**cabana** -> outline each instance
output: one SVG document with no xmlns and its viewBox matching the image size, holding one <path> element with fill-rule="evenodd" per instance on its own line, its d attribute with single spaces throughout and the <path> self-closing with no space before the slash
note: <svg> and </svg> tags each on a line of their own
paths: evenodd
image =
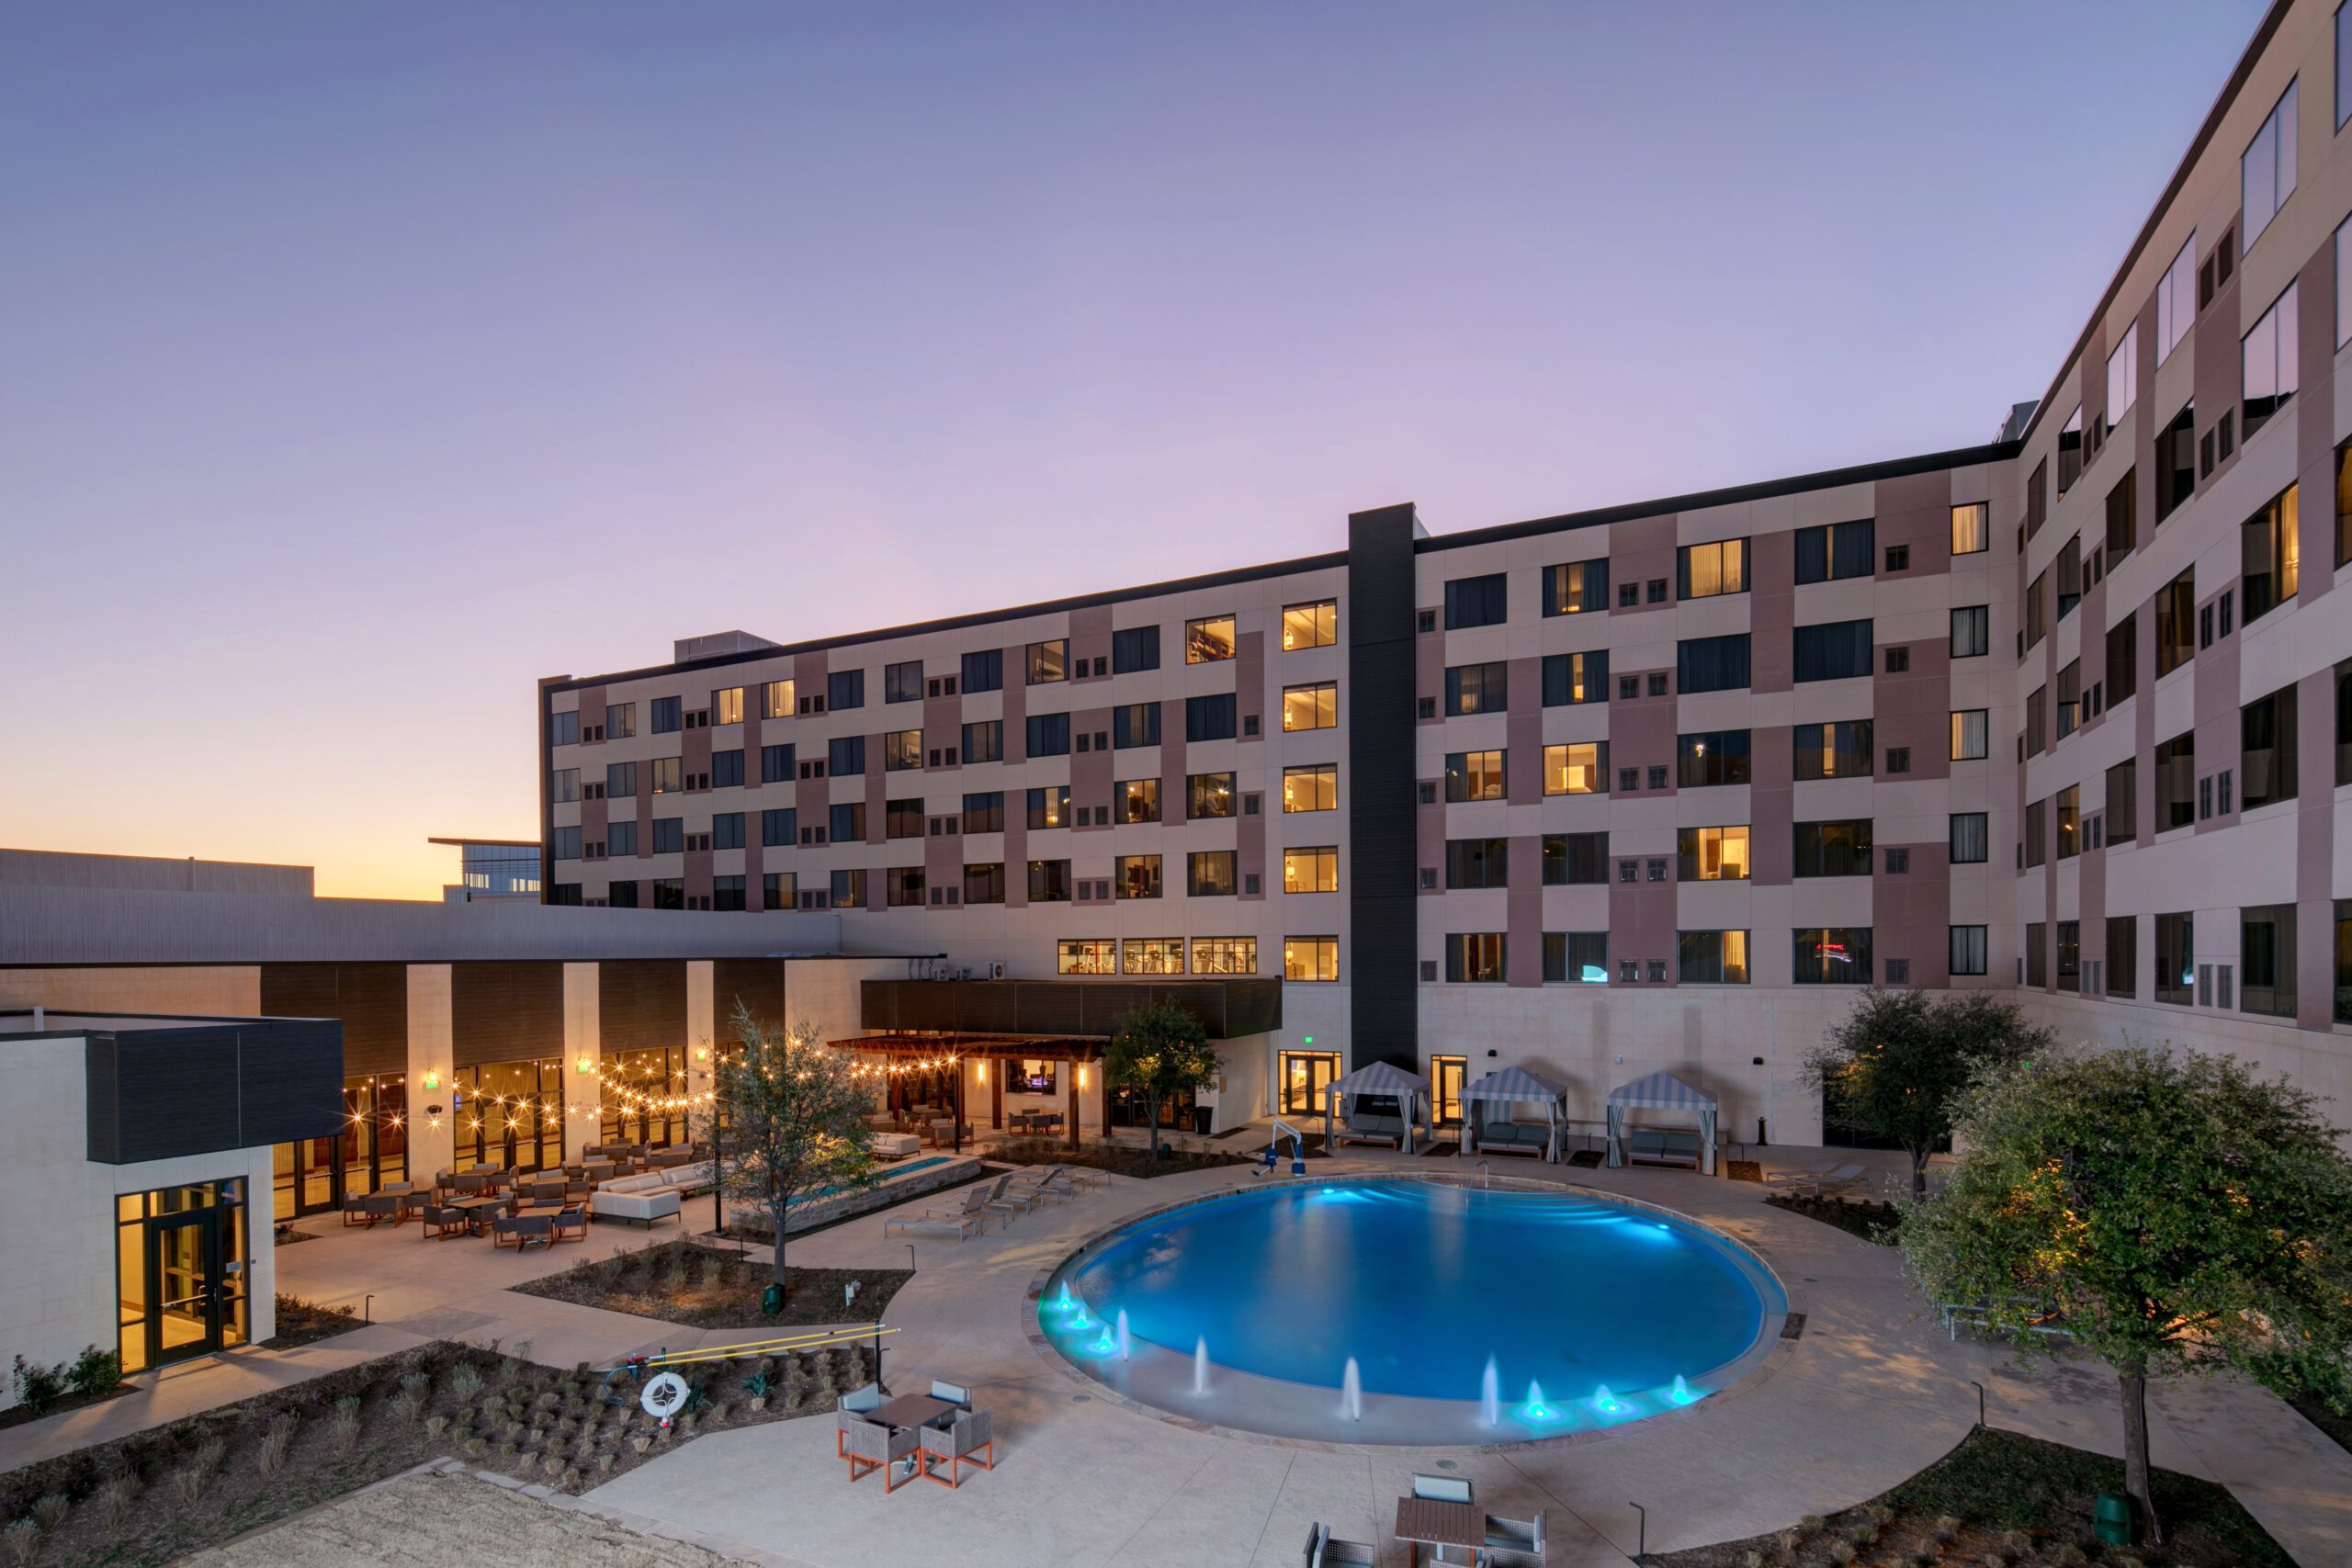
<svg viewBox="0 0 2352 1568">
<path fill-rule="evenodd" d="M 1688 1155 L 1703 1174 L 1714 1175 L 1718 1106 L 1715 1098 L 1664 1070 L 1610 1091 L 1606 1103 L 1608 1163 L 1611 1168 L 1623 1166 L 1629 1159 L 1679 1160 Z M 1698 1122 L 1695 1150 L 1690 1147 L 1691 1137 L 1687 1130 L 1625 1128 L 1625 1111 L 1637 1109 L 1659 1109 L 1694 1113 Z"/>
<path fill-rule="evenodd" d="M 1462 1089 L 1459 1097 L 1464 1105 L 1462 1150 L 1464 1156 L 1475 1155 L 1480 1150 L 1481 1111 L 1488 1105 L 1499 1107 L 1534 1103 L 1545 1108 L 1547 1127 L 1540 1135 L 1534 1127 L 1513 1124 L 1510 1135 L 1490 1140 L 1488 1147 L 1524 1151 L 1533 1148 L 1540 1136 L 1542 1158 L 1555 1164 L 1561 1158 L 1560 1137 L 1565 1113 L 1566 1089 L 1524 1069 L 1512 1067 L 1491 1073 Z"/>
<path fill-rule="evenodd" d="M 1390 1140 L 1408 1155 L 1415 1152 L 1415 1125 L 1426 1125 L 1430 1080 L 1425 1077 L 1408 1073 L 1390 1063 L 1377 1061 L 1329 1083 L 1326 1091 L 1324 1147 L 1327 1153 L 1336 1152 L 1334 1116 L 1342 1100 L 1368 1095 L 1387 1096 L 1396 1099 L 1400 1113 L 1395 1117 L 1348 1113 L 1345 1122 L 1345 1135 L 1355 1138 Z"/>
</svg>

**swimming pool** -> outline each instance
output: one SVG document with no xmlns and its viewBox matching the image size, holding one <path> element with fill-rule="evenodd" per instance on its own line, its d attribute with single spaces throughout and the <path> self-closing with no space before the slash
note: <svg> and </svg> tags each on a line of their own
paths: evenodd
<svg viewBox="0 0 2352 1568">
<path fill-rule="evenodd" d="M 1283 1185 L 1182 1206 L 1104 1236 L 1055 1271 L 1037 1303 L 1042 1325 L 1055 1349 L 1098 1379 L 1147 1404 L 1221 1425 L 1344 1441 L 1496 1441 L 1613 1426 L 1695 1402 L 1741 1374 L 1769 1346 L 1787 1309 L 1785 1295 L 1756 1258 L 1718 1234 L 1665 1213 L 1566 1190 L 1482 1190 L 1410 1179 Z"/>
</svg>

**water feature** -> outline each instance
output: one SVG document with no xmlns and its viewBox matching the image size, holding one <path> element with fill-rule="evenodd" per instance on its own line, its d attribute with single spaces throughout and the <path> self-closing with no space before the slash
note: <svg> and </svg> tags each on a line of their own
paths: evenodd
<svg viewBox="0 0 2352 1568">
<path fill-rule="evenodd" d="M 1359 1365 L 1355 1358 L 1351 1357 L 1346 1360 L 1341 1385 L 1341 1415 L 1351 1421 L 1361 1421 L 1363 1417 L 1363 1395 Z"/>
<path fill-rule="evenodd" d="M 1686 1378 L 1681 1374 L 1676 1374 L 1668 1397 L 1677 1404 L 1687 1404 L 1692 1402 L 1695 1396 L 1688 1384 Z"/>
<path fill-rule="evenodd" d="M 1194 1355 L 1193 1392 L 1195 1396 L 1205 1396 L 1208 1392 L 1208 1373 L 1209 1362 L 1205 1337 L 1197 1339 Z"/>
<path fill-rule="evenodd" d="M 1123 1362 L 1131 1359 L 1132 1340 L 1127 1312 L 1123 1308 L 1118 1312 L 1116 1319 L 1116 1341 L 1118 1357 Z"/>
<path fill-rule="evenodd" d="M 1522 1414 L 1531 1424 L 1546 1424 L 1555 1419 L 1555 1414 L 1547 1406 L 1540 1382 L 1531 1379 L 1525 1403 L 1522 1407 Z"/>
<path fill-rule="evenodd" d="M 1623 1405 L 1614 1398 L 1606 1383 L 1597 1385 L 1592 1400 L 1593 1406 L 1604 1416 L 1613 1416 L 1623 1413 Z"/>
<path fill-rule="evenodd" d="M 1481 1379 L 1481 1411 L 1485 1424 L 1490 1427 L 1500 1425 L 1499 1374 L 1496 1358 L 1490 1355 L 1487 1359 Z"/>
</svg>

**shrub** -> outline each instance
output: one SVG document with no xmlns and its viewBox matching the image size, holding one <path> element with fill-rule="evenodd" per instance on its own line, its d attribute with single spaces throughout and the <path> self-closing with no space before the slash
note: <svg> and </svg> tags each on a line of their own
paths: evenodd
<svg viewBox="0 0 2352 1568">
<path fill-rule="evenodd" d="M 478 1457 L 488 1451 L 487 1440 L 478 1435 L 465 1439 L 462 1445 L 463 1451 L 469 1456 Z"/>
<path fill-rule="evenodd" d="M 629 1440 L 632 1452 L 642 1456 L 650 1450 L 652 1439 L 650 1434 L 640 1433 L 632 1437 Z"/>
<path fill-rule="evenodd" d="M 53 1533 L 64 1525 L 71 1512 L 71 1500 L 62 1493 L 51 1493 L 39 1497 L 32 1506 L 32 1516 L 43 1532 Z"/>
<path fill-rule="evenodd" d="M 568 1468 L 566 1458 L 557 1451 L 550 1450 L 543 1456 L 540 1461 L 540 1469 L 550 1477 L 560 1476 Z"/>
<path fill-rule="evenodd" d="M 8 1524 L 5 1531 L 0 1531 L 0 1543 L 4 1543 L 10 1562 L 17 1564 L 29 1564 L 40 1550 L 40 1526 L 31 1517 L 21 1517 Z"/>
<path fill-rule="evenodd" d="M 756 1371 L 741 1380 L 741 1387 L 755 1399 L 763 1399 L 773 1390 L 775 1380 L 768 1371 L 763 1370 Z"/>
<path fill-rule="evenodd" d="M 264 1477 L 274 1477 L 282 1471 L 287 1461 L 291 1441 L 300 1424 L 299 1417 L 289 1411 L 275 1416 L 262 1435 L 255 1455 L 256 1467 Z"/>
<path fill-rule="evenodd" d="M 12 1381 L 18 1404 L 38 1416 L 64 1394 L 66 1387 L 66 1373 L 63 1366 L 45 1367 L 28 1361 L 19 1353 L 14 1359 Z"/>
<path fill-rule="evenodd" d="M 217 1437 L 205 1439 L 194 1450 L 190 1461 L 191 1467 L 208 1478 L 219 1466 L 226 1451 L 227 1445 L 225 1439 Z"/>
<path fill-rule="evenodd" d="M 425 1418 L 424 1426 L 429 1437 L 439 1438 L 450 1424 L 450 1416 L 437 1414 Z"/>
<path fill-rule="evenodd" d="M 112 1350 L 103 1351 L 92 1345 L 86 1346 L 65 1373 L 65 1380 L 74 1393 L 86 1396 L 95 1396 L 109 1393 L 122 1382 L 119 1355 Z"/>
<path fill-rule="evenodd" d="M 1956 1539 L 1962 1528 L 1962 1521 L 1956 1516 L 1945 1515 L 1936 1518 L 1929 1529 L 1930 1539 L 1938 1544 L 1947 1544 Z"/>
<path fill-rule="evenodd" d="M 598 1471 L 602 1473 L 610 1473 L 615 1468 L 616 1461 L 615 1453 L 607 1451 L 597 1456 L 596 1464 Z"/>
<path fill-rule="evenodd" d="M 97 1518 L 107 1531 L 117 1530 L 127 1521 L 141 1488 L 135 1477 L 122 1472 L 110 1477 L 98 1487 L 92 1499 Z"/>
<path fill-rule="evenodd" d="M 209 1481 L 208 1472 L 191 1464 L 173 1471 L 168 1478 L 172 1495 L 184 1506 L 193 1507 L 201 1501 Z"/>
<path fill-rule="evenodd" d="M 347 1395 L 337 1399 L 328 1425 L 328 1438 L 330 1445 L 336 1453 L 348 1455 L 356 1446 L 361 1430 L 359 1396 Z"/>
<path fill-rule="evenodd" d="M 447 1386 L 456 1398 L 463 1403 L 470 1403 L 479 1395 L 483 1384 L 482 1375 L 479 1368 L 471 1362 L 459 1362 L 448 1372 Z"/>
</svg>

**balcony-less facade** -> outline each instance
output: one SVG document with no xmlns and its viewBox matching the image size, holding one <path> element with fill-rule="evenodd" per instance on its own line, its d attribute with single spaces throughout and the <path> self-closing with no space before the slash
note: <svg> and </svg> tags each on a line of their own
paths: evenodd
<svg viewBox="0 0 2352 1568">
<path fill-rule="evenodd" d="M 1796 1064 L 1861 984 L 2023 988 L 2074 1036 L 2181 1038 L 2228 1047 L 2326 1089 L 2346 1072 L 2337 997 L 2351 979 L 2352 845 L 2335 793 L 2352 775 L 2352 608 L 2330 596 L 2352 548 L 2352 402 L 2339 414 L 2332 373 L 2350 326 L 2342 20 L 2310 0 L 2274 6 L 2046 396 L 2013 415 L 1996 444 L 1751 487 L 1430 536 L 1405 506 L 1355 515 L 1340 552 L 1012 612 L 783 647 L 738 635 L 682 644 L 677 663 L 541 686 L 547 887 L 554 902 L 839 913 L 845 950 L 923 947 L 1022 978 L 1182 973 L 1283 977 L 1283 1089 L 1377 1056 L 1457 1077 L 1530 1059 L 1568 1080 L 1592 1115 L 1609 1087 L 1663 1065 L 1722 1096 L 1727 1123 L 1803 1142 L 1821 1125 Z"/>
</svg>

